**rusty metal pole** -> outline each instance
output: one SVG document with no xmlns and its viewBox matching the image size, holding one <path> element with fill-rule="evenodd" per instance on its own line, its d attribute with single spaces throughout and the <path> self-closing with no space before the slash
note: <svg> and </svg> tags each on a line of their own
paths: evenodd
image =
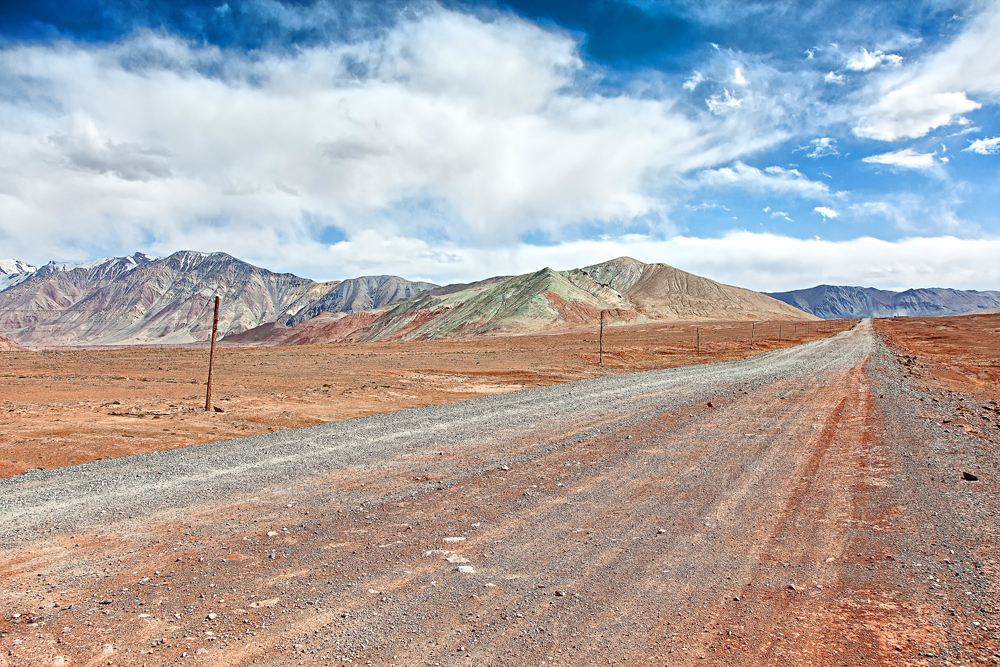
<svg viewBox="0 0 1000 667">
<path fill-rule="evenodd" d="M 779 345 L 781 341 L 781 336 L 782 330 L 781 326 L 779 323 L 778 336 L 777 341 Z"/>
<path fill-rule="evenodd" d="M 697 347 L 697 356 L 700 356 L 700 327 L 696 327 Z"/>
<path fill-rule="evenodd" d="M 600 323 L 599 346 L 599 365 L 603 365 L 603 338 L 604 316 L 604 309 L 600 313 Z"/>
<path fill-rule="evenodd" d="M 215 297 L 213 322 L 211 338 L 210 357 L 208 375 L 205 411 L 209 413 L 212 409 L 212 377 L 216 339 L 219 311 L 220 297 Z"/>
<path fill-rule="evenodd" d="M 755 326 L 755 322 L 752 322 L 751 338 L 750 345 L 750 349 L 754 349 L 754 338 Z"/>
</svg>

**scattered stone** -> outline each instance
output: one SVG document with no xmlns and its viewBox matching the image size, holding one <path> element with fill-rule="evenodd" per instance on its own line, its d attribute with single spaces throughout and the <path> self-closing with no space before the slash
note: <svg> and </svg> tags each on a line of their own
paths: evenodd
<svg viewBox="0 0 1000 667">
<path fill-rule="evenodd" d="M 218 616 L 215 612 L 207 614 L 207 618 L 210 620 L 214 620 L 219 617 Z"/>
<path fill-rule="evenodd" d="M 466 538 L 461 536 L 457 536 L 459 537 L 446 537 L 445 536 L 444 541 L 448 543 L 452 543 L 461 542 L 466 540 Z"/>
<path fill-rule="evenodd" d="M 465 574 L 474 574 L 475 572 L 474 567 L 467 565 L 460 565 L 455 569 L 459 572 Z"/>
<path fill-rule="evenodd" d="M 446 560 L 450 563 L 454 564 L 465 563 L 469 563 L 470 560 L 459 554 L 450 554 Z"/>
<path fill-rule="evenodd" d="M 796 591 L 800 591 L 804 588 L 798 587 L 795 583 L 791 583 L 787 586 L 788 590 Z"/>
<path fill-rule="evenodd" d="M 978 481 L 978 477 L 975 475 L 971 473 L 967 472 L 963 472 L 962 475 L 962 479 L 966 481 Z"/>
<path fill-rule="evenodd" d="M 214 411 L 217 413 L 221 413 L 225 412 L 224 408 L 223 408 L 219 406 L 213 406 Z"/>
<path fill-rule="evenodd" d="M 714 408 L 715 407 L 711 401 L 710 401 L 708 402 L 707 403 L 707 407 L 712 408 Z"/>
<path fill-rule="evenodd" d="M 261 601 L 256 601 L 248 605 L 252 608 L 271 607 L 277 605 L 281 598 L 274 598 L 270 599 Z"/>
<path fill-rule="evenodd" d="M 657 534 L 660 535 L 666 534 L 668 530 L 661 528 L 657 530 Z"/>
<path fill-rule="evenodd" d="M 66 661 L 64 657 L 60 655 L 58 655 L 53 658 L 52 663 L 55 667 L 60 667 L 66 664 Z"/>
<path fill-rule="evenodd" d="M 206 648 L 202 647 L 198 649 L 197 648 L 196 655 L 201 656 L 207 655 L 209 651 Z"/>
<path fill-rule="evenodd" d="M 434 549 L 423 552 L 425 557 L 430 557 L 440 555 L 446 556 L 451 554 L 455 552 L 453 552 L 448 550 Z"/>
<path fill-rule="evenodd" d="M 273 530 L 267 532 L 267 536 L 272 537 L 280 535 L 278 531 L 273 531 Z"/>
<path fill-rule="evenodd" d="M 109 656 L 114 653 L 114 649 L 113 645 L 109 644 L 104 644 L 102 648 L 102 656 Z"/>
<path fill-rule="evenodd" d="M 565 592 L 560 590 L 556 590 L 553 594 L 557 597 L 563 597 L 567 594 Z"/>
</svg>

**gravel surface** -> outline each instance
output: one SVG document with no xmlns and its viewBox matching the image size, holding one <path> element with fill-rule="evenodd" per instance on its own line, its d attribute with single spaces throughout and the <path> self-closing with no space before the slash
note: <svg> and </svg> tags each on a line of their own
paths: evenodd
<svg viewBox="0 0 1000 667">
<path fill-rule="evenodd" d="M 897 359 L 863 322 L 854 331 L 740 362 L 604 378 L 257 437 L 22 476 L 0 483 L 2 607 L 0 618 L 0 664 L 113 664 L 439 665 L 720 664 L 733 665 L 965 665 L 1000 662 L 997 652 L 997 456 L 991 443 L 945 422 L 951 406 L 931 415 L 931 398 L 909 384 Z"/>
<path fill-rule="evenodd" d="M 550 440 L 549 429 L 558 422 L 570 431 L 563 440 L 572 440 L 591 423 L 603 423 L 605 428 L 628 425 L 668 409 L 776 381 L 782 377 L 818 373 L 833 367 L 855 367 L 870 351 L 870 340 L 837 336 L 735 362 L 604 377 L 486 397 L 456 404 L 404 410 L 377 416 L 322 424 L 297 430 L 114 459 L 46 471 L 30 471 L 14 478 L 0 480 L 0 513 L 5 519 L 0 531 L 2 538 L 13 539 L 47 521 L 84 526 L 107 523 L 107 514 L 123 514 L 134 518 L 169 507 L 182 507 L 222 497 L 232 501 L 249 498 L 270 485 L 302 484 L 310 474 L 359 466 L 377 466 L 388 457 L 423 453 L 471 445 L 496 448 L 496 464 L 541 453 L 521 442 L 536 434 L 547 436 L 543 451 L 564 443 Z"/>
</svg>

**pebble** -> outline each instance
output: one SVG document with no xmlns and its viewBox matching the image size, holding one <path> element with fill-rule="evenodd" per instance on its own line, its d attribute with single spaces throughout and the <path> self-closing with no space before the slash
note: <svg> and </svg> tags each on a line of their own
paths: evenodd
<svg viewBox="0 0 1000 667">
<path fill-rule="evenodd" d="M 276 531 L 271 530 L 273 531 L 269 531 L 265 534 L 270 537 L 278 536 L 280 532 Z"/>
<path fill-rule="evenodd" d="M 102 648 L 102 655 L 109 656 L 113 654 L 114 650 L 113 645 L 109 644 L 104 644 Z"/>
<path fill-rule="evenodd" d="M 467 574 L 473 574 L 476 572 L 472 566 L 465 565 L 461 565 L 456 568 L 460 573 Z"/>
<path fill-rule="evenodd" d="M 456 537 L 446 537 L 445 536 L 444 541 L 448 543 L 454 543 L 463 541 L 467 540 L 465 539 L 467 538 L 460 536 Z"/>
<path fill-rule="evenodd" d="M 450 563 L 454 564 L 465 563 L 469 563 L 470 560 L 459 554 L 450 554 L 446 560 Z"/>
</svg>

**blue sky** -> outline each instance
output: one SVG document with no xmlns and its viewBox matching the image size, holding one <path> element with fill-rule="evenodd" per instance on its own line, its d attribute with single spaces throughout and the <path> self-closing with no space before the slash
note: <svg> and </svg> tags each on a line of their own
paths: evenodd
<svg viewBox="0 0 1000 667">
<path fill-rule="evenodd" d="M 84 261 L 139 250 L 160 256 L 179 249 L 222 250 L 265 267 L 324 280 L 384 272 L 443 283 L 551 267 L 566 269 L 626 254 L 758 290 L 794 289 L 824 283 L 897 288 L 937 286 L 1000 290 L 1000 3 L 935 0 L 887 2 L 616 1 L 404 2 L 78 2 L 51 0 L 0 4 L 0 255 L 39 264 L 52 259 Z"/>
</svg>

